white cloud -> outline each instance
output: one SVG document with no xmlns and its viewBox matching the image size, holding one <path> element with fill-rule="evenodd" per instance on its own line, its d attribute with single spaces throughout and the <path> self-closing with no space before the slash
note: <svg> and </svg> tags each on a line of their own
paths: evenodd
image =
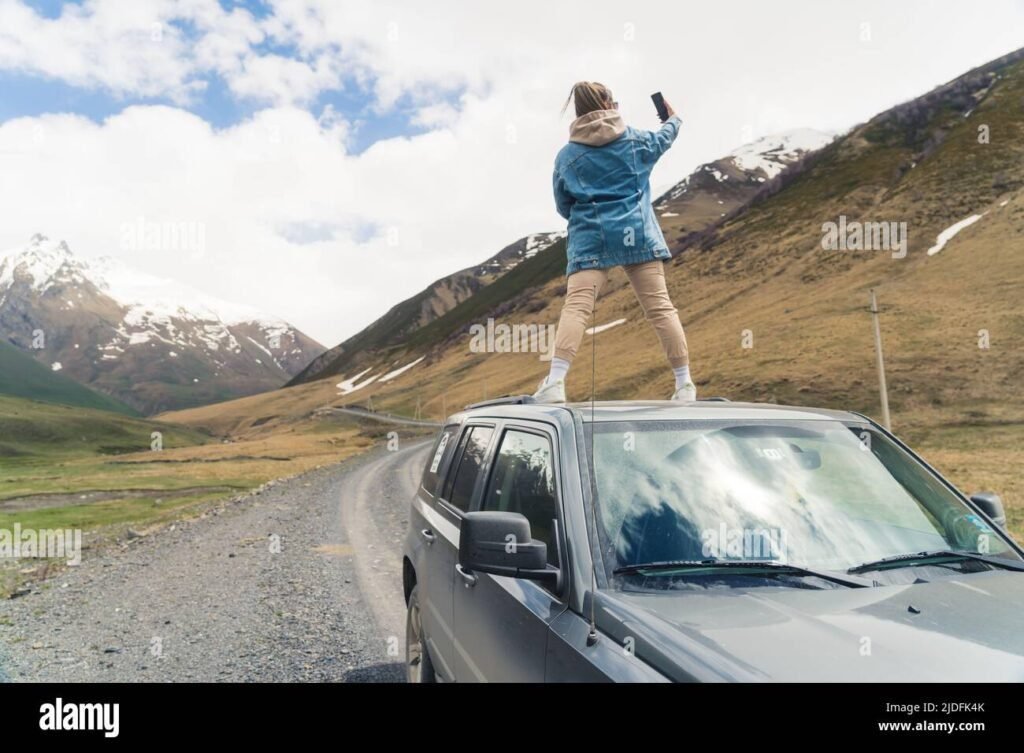
<svg viewBox="0 0 1024 753">
<path fill-rule="evenodd" d="M 170 4 L 166 2 L 96 3 L 68 6 L 59 19 L 44 19 L 20 1 L 4 0 L 0 5 L 0 68 L 24 71 L 62 80 L 76 86 L 105 88 L 118 95 L 165 96 L 181 101 L 202 84 L 194 78 L 194 69 L 188 58 L 187 44 L 177 29 L 166 22 Z"/>
<path fill-rule="evenodd" d="M 552 208 L 549 176 L 554 155 L 564 142 L 569 118 L 558 113 L 573 80 L 600 79 L 613 87 L 627 120 L 643 128 L 657 125 L 648 95 L 660 88 L 684 117 L 681 137 L 655 173 L 656 186 L 679 179 L 693 167 L 771 131 L 802 127 L 839 131 L 1015 47 L 1024 9 L 1012 0 L 995 0 L 982 13 L 964 14 L 957 4 L 863 2 L 808 11 L 800 3 L 721 3 L 697 8 L 664 1 L 635 6 L 603 0 L 579 3 L 521 2 L 510 6 L 447 0 L 424 3 L 274 1 L 263 19 L 237 7 L 228 13 L 214 0 L 88 1 L 52 22 L 13 0 L 0 0 L 0 69 L 19 69 L 125 95 L 162 93 L 187 107 L 191 93 L 216 72 L 237 96 L 272 104 L 245 122 L 220 131 L 179 107 L 132 107 L 100 124 L 68 114 L 16 119 L 0 124 L 0 248 L 17 246 L 38 230 L 67 240 L 79 253 L 113 253 L 156 274 L 171 276 L 226 299 L 254 305 L 288 319 L 331 345 L 438 277 L 481 260 L 523 234 L 565 227 Z M 315 114 L 301 108 L 322 90 L 361 83 L 370 88 L 378 113 L 411 101 L 419 136 L 382 139 L 357 156 L 345 150 L 353 129 L 370 127 L 330 108 Z M 119 227 L 141 216 L 149 220 L 204 222 L 207 251 L 200 257 L 119 250 Z M 159 44 L 149 38 L 154 18 L 164 25 Z M 196 31 L 186 39 L 173 24 L 176 17 Z M 864 20 L 871 22 L 871 42 L 860 40 Z"/>
<path fill-rule="evenodd" d="M 240 97 L 268 103 L 307 103 L 314 99 L 316 95 L 325 90 L 339 88 L 342 84 L 339 72 L 331 59 L 325 55 L 321 55 L 314 61 L 310 63 L 274 54 L 262 55 L 249 54 L 244 57 L 238 70 L 229 75 L 229 84 L 232 91 Z"/>
<path fill-rule="evenodd" d="M 503 210 L 532 190 L 519 180 L 498 181 L 488 190 L 495 207 L 470 219 L 480 186 L 471 181 L 448 184 L 452 169 L 464 170 L 464 159 L 482 160 L 488 151 L 496 152 L 495 167 L 511 176 L 516 174 L 515 152 L 499 144 L 504 133 L 483 127 L 471 138 L 475 118 L 456 131 L 433 131 L 414 138 L 383 141 L 359 156 L 347 154 L 331 122 L 325 129 L 310 112 L 293 108 L 267 109 L 235 127 L 216 131 L 195 115 L 172 107 L 134 106 L 98 125 L 80 116 L 56 115 L 12 120 L 0 125 L 0 203 L 9 219 L 0 229 L 0 249 L 19 247 L 36 230 L 68 240 L 73 250 L 86 255 L 112 254 L 153 273 L 176 278 L 228 300 L 248 303 L 286 318 L 330 344 L 368 322 L 398 296 L 414 293 L 423 282 L 490 253 L 489 242 L 478 237 L 498 227 L 504 240 L 530 212 L 514 215 Z M 204 228 L 204 254 L 122 249 L 123 228 L 142 219 L 147 222 L 190 223 Z M 546 204 L 540 201 L 529 222 L 534 226 L 549 226 Z M 484 104 L 468 105 L 486 117 Z M 548 176 L 537 174 L 545 189 Z"/>
</svg>

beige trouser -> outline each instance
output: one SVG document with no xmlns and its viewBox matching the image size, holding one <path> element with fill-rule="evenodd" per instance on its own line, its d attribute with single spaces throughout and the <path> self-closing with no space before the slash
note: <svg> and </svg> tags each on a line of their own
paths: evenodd
<svg viewBox="0 0 1024 753">
<path fill-rule="evenodd" d="M 664 263 L 660 260 L 624 266 L 624 270 L 647 319 L 652 324 L 673 369 L 688 365 L 688 352 L 684 331 L 675 308 L 666 289 Z M 596 299 L 607 280 L 609 269 L 594 269 L 575 272 L 568 277 L 567 290 L 556 333 L 554 356 L 571 362 L 576 354 L 590 320 Z"/>
</svg>

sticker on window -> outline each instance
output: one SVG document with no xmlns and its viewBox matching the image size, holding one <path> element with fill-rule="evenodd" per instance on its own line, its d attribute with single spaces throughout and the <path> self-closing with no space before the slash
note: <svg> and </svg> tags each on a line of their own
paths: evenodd
<svg viewBox="0 0 1024 753">
<path fill-rule="evenodd" d="M 444 451 L 448 442 L 450 434 L 446 432 L 442 436 L 439 444 L 432 461 L 429 472 L 433 474 L 437 473 L 438 468 Z"/>
</svg>

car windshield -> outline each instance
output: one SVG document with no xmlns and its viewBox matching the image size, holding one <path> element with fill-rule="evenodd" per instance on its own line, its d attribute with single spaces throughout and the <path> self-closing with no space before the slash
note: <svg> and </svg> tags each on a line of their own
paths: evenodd
<svg viewBox="0 0 1024 753">
<path fill-rule="evenodd" d="M 765 560 L 838 573 L 883 558 L 912 553 L 952 550 L 1020 560 L 1010 544 L 921 463 L 872 427 L 827 420 L 754 422 L 702 421 L 599 422 L 592 438 L 599 533 L 607 571 L 622 573 L 642 564 Z M 664 567 L 648 571 L 660 577 L 672 576 L 673 569 Z"/>
</svg>

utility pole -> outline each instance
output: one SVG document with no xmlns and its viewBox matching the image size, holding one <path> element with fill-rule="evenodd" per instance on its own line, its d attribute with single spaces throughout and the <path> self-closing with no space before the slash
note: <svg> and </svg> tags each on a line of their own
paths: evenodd
<svg viewBox="0 0 1024 753">
<path fill-rule="evenodd" d="M 883 352 L 880 328 L 879 313 L 875 291 L 871 288 L 870 293 L 871 309 L 873 321 L 874 339 L 876 353 L 883 426 L 891 432 L 891 424 Z"/>
</svg>

